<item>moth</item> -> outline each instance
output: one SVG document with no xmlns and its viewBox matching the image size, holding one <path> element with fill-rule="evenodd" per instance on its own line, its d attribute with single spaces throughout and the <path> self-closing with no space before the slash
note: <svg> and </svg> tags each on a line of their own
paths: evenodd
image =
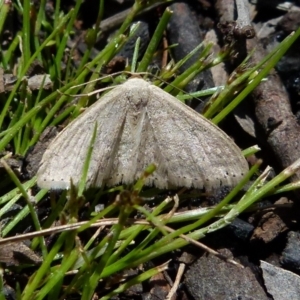
<svg viewBox="0 0 300 300">
<path fill-rule="evenodd" d="M 210 191 L 222 186 L 235 186 L 248 170 L 248 165 L 238 146 L 219 128 L 168 93 L 140 78 L 131 78 L 106 94 L 66 127 L 52 142 L 43 155 L 37 175 L 37 183 L 41 188 L 52 189 L 69 189 L 72 178 L 73 184 L 78 185 L 82 176 L 82 172 L 96 123 L 97 121 L 97 130 L 87 176 L 86 188 L 92 187 L 111 186 L 134 183 L 141 175 L 148 165 L 155 164 L 157 168 L 155 172 L 147 178 L 145 184 L 149 186 L 154 186 L 160 189 L 169 189 L 177 187 L 198 188 Z"/>
</svg>

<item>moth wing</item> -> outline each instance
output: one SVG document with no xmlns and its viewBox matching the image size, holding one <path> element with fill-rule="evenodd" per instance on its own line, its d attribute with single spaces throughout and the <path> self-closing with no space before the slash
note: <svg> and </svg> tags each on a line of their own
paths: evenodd
<svg viewBox="0 0 300 300">
<path fill-rule="evenodd" d="M 117 154 L 110 169 L 110 176 L 106 180 L 106 184 L 109 186 L 115 185 L 121 182 L 124 184 L 130 184 L 139 179 L 146 167 L 150 164 L 156 162 L 156 157 L 159 152 L 159 148 L 155 139 L 153 131 L 147 113 L 147 109 L 143 108 L 140 112 L 139 116 L 138 125 L 132 126 L 132 122 L 130 122 L 130 117 L 134 117 L 131 111 L 128 111 L 127 117 L 123 127 Z"/>
<path fill-rule="evenodd" d="M 240 150 L 228 136 L 216 126 L 196 112 L 169 94 L 152 85 L 152 95 L 147 106 L 147 110 L 154 137 L 158 147 L 158 154 L 156 160 L 158 167 L 154 175 L 148 179 L 150 184 L 153 183 L 157 186 L 163 188 L 170 186 L 180 186 L 200 188 L 211 190 L 223 185 L 233 186 L 237 184 L 241 178 L 248 170 L 248 165 Z"/>
<path fill-rule="evenodd" d="M 53 141 L 45 152 L 42 159 L 37 175 L 37 183 L 41 188 L 56 189 L 65 189 L 70 187 L 70 178 L 76 186 L 81 178 L 84 164 L 86 160 L 88 149 L 91 142 L 95 124 L 97 121 L 97 131 L 94 146 L 90 162 L 87 179 L 87 187 L 92 186 L 101 186 L 107 170 L 107 166 L 110 165 L 113 158 L 112 154 L 118 146 L 119 137 L 126 115 L 126 111 L 127 103 L 123 96 L 123 87 L 121 85 L 105 95 L 90 107 L 81 115 L 66 127 Z"/>
</svg>

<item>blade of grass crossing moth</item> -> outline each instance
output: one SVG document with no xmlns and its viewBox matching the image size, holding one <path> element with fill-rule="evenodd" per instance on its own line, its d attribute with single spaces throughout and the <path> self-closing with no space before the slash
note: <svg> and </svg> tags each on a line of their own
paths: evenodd
<svg viewBox="0 0 300 300">
<path fill-rule="evenodd" d="M 86 158 L 84 164 L 82 172 L 82 176 L 79 184 L 78 197 L 82 196 L 83 192 L 84 191 L 88 173 L 88 171 L 90 164 L 95 141 L 97 132 L 97 123 L 96 121 L 94 128 L 93 134 L 90 142 Z"/>
<path fill-rule="evenodd" d="M 150 164 L 145 170 L 141 177 L 138 180 L 135 184 L 133 188 L 134 191 L 138 193 L 140 193 L 142 189 L 145 184 L 145 182 L 146 178 L 155 172 L 156 168 L 157 167 L 153 164 Z"/>
</svg>

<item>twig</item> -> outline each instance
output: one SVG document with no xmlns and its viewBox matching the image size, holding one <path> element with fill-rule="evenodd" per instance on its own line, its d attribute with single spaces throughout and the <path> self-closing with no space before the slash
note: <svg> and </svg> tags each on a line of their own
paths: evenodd
<svg viewBox="0 0 300 300">
<path fill-rule="evenodd" d="M 236 39 L 252 39 L 255 35 L 255 31 L 251 23 L 249 12 L 248 0 L 235 0 L 236 7 L 237 13 L 237 18 L 234 22 L 233 13 L 233 0 L 218 0 L 216 6 L 219 15 L 220 21 L 218 27 L 224 35 L 226 41 L 231 41 L 235 38 Z"/>
<path fill-rule="evenodd" d="M 234 265 L 236 265 L 242 268 L 244 268 L 242 265 L 235 261 L 229 258 L 210 248 L 202 243 L 191 238 L 184 234 L 180 234 L 179 236 L 188 242 L 198 247 L 211 254 L 216 256 L 221 259 Z M 164 226 L 164 229 L 169 232 L 174 232 L 175 230 L 167 226 Z"/>
<path fill-rule="evenodd" d="M 182 262 L 179 266 L 175 281 L 173 285 L 166 298 L 166 300 L 171 300 L 172 298 L 175 294 L 177 290 L 182 277 L 185 269 L 185 264 L 183 263 Z"/>
<path fill-rule="evenodd" d="M 268 76 L 268 80 L 261 83 L 251 94 L 255 104 L 255 114 L 258 122 L 264 131 L 264 143 L 266 141 L 272 149 L 283 168 L 290 166 L 293 163 L 299 158 L 300 144 L 300 126 L 292 111 L 288 94 L 279 78 L 277 74 L 274 73 Z M 267 54 L 257 39 L 247 40 L 247 49 L 257 48 L 252 57 L 252 63 L 256 64 Z M 291 181 L 295 181 L 300 179 L 300 172 L 298 171 Z M 272 120 L 275 125 L 270 127 L 270 120 Z"/>
<path fill-rule="evenodd" d="M 255 36 L 255 32 L 253 27 L 251 23 L 249 12 L 248 0 L 236 0 L 237 15 L 238 15 L 236 22 L 235 33 L 236 34 L 248 39 L 252 38 Z"/>
</svg>

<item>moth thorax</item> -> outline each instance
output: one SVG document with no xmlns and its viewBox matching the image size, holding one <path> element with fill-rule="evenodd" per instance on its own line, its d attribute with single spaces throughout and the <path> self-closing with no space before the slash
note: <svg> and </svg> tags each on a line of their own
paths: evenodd
<svg viewBox="0 0 300 300">
<path fill-rule="evenodd" d="M 133 110 L 137 111 L 141 111 L 144 107 L 146 107 L 148 102 L 149 96 L 148 90 L 140 93 L 136 93 L 131 96 L 133 97 L 128 98 L 128 100 L 132 109 Z"/>
</svg>

